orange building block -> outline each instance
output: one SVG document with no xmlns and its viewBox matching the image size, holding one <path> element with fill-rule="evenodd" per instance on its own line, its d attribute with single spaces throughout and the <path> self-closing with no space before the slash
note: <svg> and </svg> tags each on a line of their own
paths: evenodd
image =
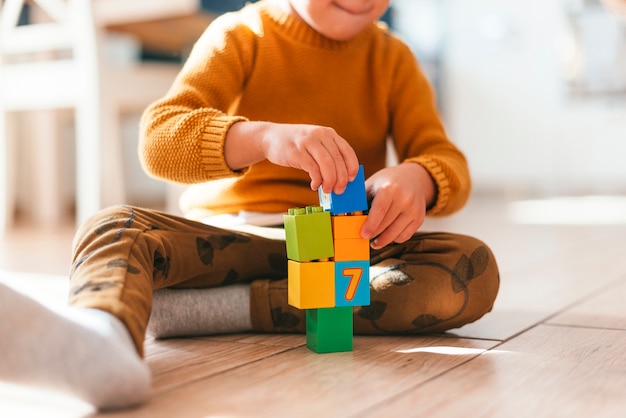
<svg viewBox="0 0 626 418">
<path fill-rule="evenodd" d="M 369 241 L 364 239 L 358 238 L 360 239 L 343 239 L 335 240 L 334 243 L 335 252 L 334 261 L 345 261 L 366 260 L 370 260 L 370 250 Z"/>
<path fill-rule="evenodd" d="M 335 306 L 335 263 L 330 261 L 306 262 L 299 262 L 292 260 L 288 260 L 288 303 L 293 306 L 299 309 L 305 309 L 328 308 Z"/>
<path fill-rule="evenodd" d="M 335 255 L 334 256 L 334 261 L 369 260 L 370 256 L 369 241 L 361 238 L 360 233 L 361 228 L 367 219 L 367 215 L 347 215 L 345 216 L 334 216 L 331 218 L 333 233 Z"/>
<path fill-rule="evenodd" d="M 367 218 L 367 215 L 346 215 L 344 216 L 335 216 L 331 217 L 332 227 L 332 231 L 334 239 L 353 239 L 360 238 L 360 231 Z"/>
</svg>

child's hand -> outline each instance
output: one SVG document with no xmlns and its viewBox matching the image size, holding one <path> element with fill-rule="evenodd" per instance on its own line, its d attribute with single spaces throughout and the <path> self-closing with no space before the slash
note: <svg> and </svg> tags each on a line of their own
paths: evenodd
<svg viewBox="0 0 626 418">
<path fill-rule="evenodd" d="M 424 220 L 427 206 L 434 200 L 436 187 L 434 182 L 424 167 L 415 163 L 405 163 L 381 170 L 370 177 L 366 182 L 367 195 L 373 198 L 367 220 L 360 231 L 363 238 L 370 239 L 374 238 L 370 246 L 375 249 L 381 248 L 392 242 L 400 243 L 409 239 L 421 226 Z"/>
<path fill-rule="evenodd" d="M 313 125 L 291 124 L 275 124 L 271 132 L 266 132 L 263 143 L 264 155 L 271 162 L 280 165 L 301 169 L 307 172 L 311 179 L 311 190 L 317 190 L 321 185 L 324 193 L 342 193 L 345 189 L 348 182 L 354 179 L 358 171 L 358 160 L 354 151 L 347 141 L 337 134 L 334 129 Z"/>
<path fill-rule="evenodd" d="M 235 124 L 230 128 L 225 145 L 225 154 L 227 162 L 234 170 L 262 159 L 266 159 L 275 164 L 305 170 L 311 178 L 311 189 L 316 190 L 321 186 L 325 193 L 335 192 L 340 194 L 345 190 L 347 183 L 355 178 L 358 172 L 358 159 L 354 151 L 347 141 L 337 134 L 334 129 L 315 125 L 297 124 L 285 124 L 261 122 L 241 122 Z M 247 142 L 239 142 L 243 138 L 248 138 Z M 250 156 L 254 152 L 256 157 Z"/>
</svg>

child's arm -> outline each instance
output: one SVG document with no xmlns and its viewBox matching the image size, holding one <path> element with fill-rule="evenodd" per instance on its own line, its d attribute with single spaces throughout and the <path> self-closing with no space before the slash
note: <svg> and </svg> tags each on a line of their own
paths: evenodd
<svg viewBox="0 0 626 418">
<path fill-rule="evenodd" d="M 345 190 L 347 183 L 356 177 L 359 163 L 355 152 L 345 139 L 338 135 L 334 129 L 320 126 L 301 124 L 288 124 L 242 121 L 232 125 L 227 133 L 224 146 L 224 158 L 231 170 L 238 170 L 266 159 L 275 164 L 305 170 L 310 176 L 312 190 L 317 190 L 321 185 L 325 193 L 331 192 L 341 193 Z"/>
<path fill-rule="evenodd" d="M 427 208 L 434 203 L 436 196 L 436 186 L 428 171 L 420 164 L 409 162 L 383 169 L 371 176 L 366 182 L 368 196 L 374 196 L 367 220 L 361 229 L 361 235 L 367 239 L 374 239 L 370 245 L 375 249 L 381 248 L 392 242 L 403 242 L 409 239 L 421 226 L 424 220 Z"/>
<path fill-rule="evenodd" d="M 388 60 L 394 75 L 389 97 L 391 137 L 400 164 L 394 167 L 385 168 L 372 175 L 366 182 L 368 196 L 372 201 L 368 219 L 361 231 L 364 238 L 372 239 L 372 248 L 379 248 L 393 242 L 401 243 L 409 239 L 421 226 L 426 215 L 446 215 L 455 212 L 465 204 L 470 192 L 471 182 L 465 157 L 447 136 L 437 108 L 433 89 L 409 48 L 400 42 L 397 47 L 395 59 Z"/>
</svg>

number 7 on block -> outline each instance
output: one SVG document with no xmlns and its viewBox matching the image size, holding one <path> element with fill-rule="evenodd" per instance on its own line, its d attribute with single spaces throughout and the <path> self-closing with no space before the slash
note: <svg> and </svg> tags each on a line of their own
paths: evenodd
<svg viewBox="0 0 626 418">
<path fill-rule="evenodd" d="M 370 304 L 369 271 L 369 260 L 361 260 L 357 261 L 335 262 L 335 288 L 336 306 L 365 306 Z"/>
<path fill-rule="evenodd" d="M 354 298 L 363 272 L 363 268 L 345 268 L 342 273 L 342 276 L 350 278 L 348 284 L 346 292 L 343 298 L 347 301 L 352 301 Z"/>
</svg>

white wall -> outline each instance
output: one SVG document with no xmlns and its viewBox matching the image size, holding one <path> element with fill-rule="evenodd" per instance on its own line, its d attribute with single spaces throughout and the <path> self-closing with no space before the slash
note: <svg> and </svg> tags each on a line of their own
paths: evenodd
<svg viewBox="0 0 626 418">
<path fill-rule="evenodd" d="M 477 190 L 519 190 L 546 193 L 593 192 L 626 192 L 626 96 L 574 97 L 569 93 L 563 57 L 568 51 L 568 27 L 566 23 L 564 2 L 539 0 L 516 1 L 508 0 L 446 0 L 445 5 L 445 37 L 443 53 L 444 66 L 442 103 L 450 135 L 468 155 Z M 607 48 L 600 43 L 596 48 Z M 622 70 L 626 77 L 626 64 Z"/>
</svg>

